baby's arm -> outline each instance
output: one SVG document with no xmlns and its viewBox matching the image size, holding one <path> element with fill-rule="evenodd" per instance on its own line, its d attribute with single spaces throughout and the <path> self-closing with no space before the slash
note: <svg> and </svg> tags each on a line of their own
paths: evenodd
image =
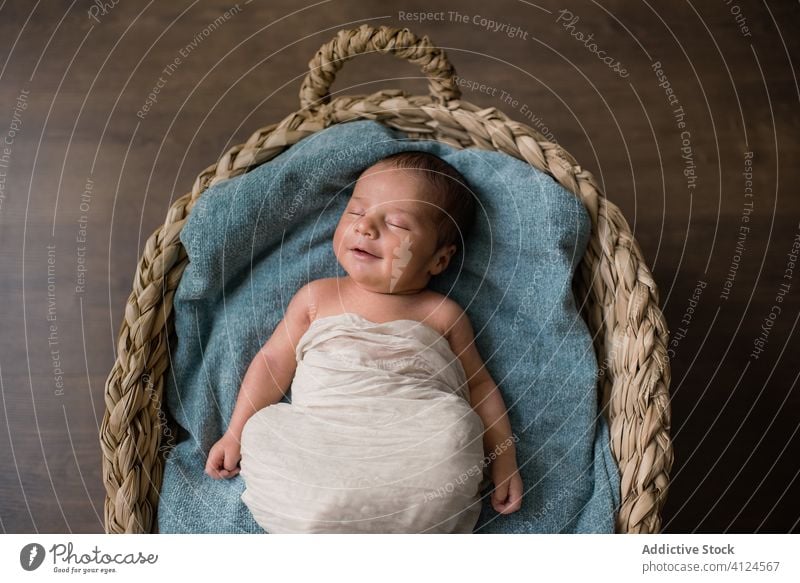
<svg viewBox="0 0 800 583">
<path fill-rule="evenodd" d="M 474 333 L 467 315 L 456 302 L 448 299 L 445 303 L 448 316 L 447 321 L 451 323 L 446 336 L 454 353 L 458 356 L 464 369 L 469 386 L 470 403 L 481 418 L 485 429 L 483 440 L 484 450 L 488 456 L 492 456 L 491 473 L 495 488 L 492 497 L 492 504 L 496 511 L 503 514 L 509 514 L 520 509 L 523 490 L 522 482 L 517 468 L 515 442 L 502 395 L 485 367 L 474 342 Z"/>
<path fill-rule="evenodd" d="M 213 445 L 208 455 L 205 472 L 215 479 L 233 477 L 239 473 L 238 463 L 240 459 L 240 444 L 242 431 L 248 419 L 259 410 L 280 401 L 290 385 L 296 370 L 296 360 L 295 351 L 297 343 L 310 325 L 309 307 L 314 304 L 311 295 L 311 282 L 298 291 L 290 302 L 282 320 L 275 329 L 271 337 L 257 353 L 246 371 L 227 430 L 220 440 Z"/>
</svg>

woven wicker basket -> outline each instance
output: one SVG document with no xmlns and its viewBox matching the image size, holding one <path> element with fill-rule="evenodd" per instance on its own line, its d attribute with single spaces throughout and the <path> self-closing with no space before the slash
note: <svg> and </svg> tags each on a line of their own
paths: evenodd
<svg viewBox="0 0 800 583">
<path fill-rule="evenodd" d="M 245 143 L 233 147 L 197 177 L 191 191 L 172 204 L 165 221 L 147 241 L 138 266 L 119 335 L 117 360 L 106 382 L 106 408 L 100 434 L 105 489 L 105 530 L 110 533 L 153 533 L 157 527 L 156 512 L 163 469 L 162 435 L 166 418 L 160 407 L 169 359 L 168 340 L 173 330 L 172 314 L 173 296 L 188 260 L 178 235 L 199 196 L 210 186 L 253 169 L 303 139 L 331 125 L 361 119 L 376 120 L 414 139 L 437 140 L 455 147 L 496 150 L 518 158 L 548 174 L 581 199 L 591 218 L 591 239 L 573 283 L 582 314 L 591 331 L 600 368 L 599 396 L 603 414 L 609 419 L 612 451 L 620 469 L 622 502 L 616 517 L 616 532 L 658 532 L 673 459 L 670 435 L 668 331 L 658 304 L 658 289 L 620 210 L 602 195 L 593 177 L 559 146 L 546 140 L 537 130 L 512 120 L 495 108 L 481 108 L 461 100 L 454 69 L 443 51 L 433 46 L 427 36 L 419 39 L 407 29 L 365 26 L 340 32 L 314 55 L 300 91 L 300 109 L 276 124 L 258 129 Z M 399 90 L 386 90 L 367 95 L 330 97 L 329 90 L 337 71 L 354 55 L 376 51 L 393 54 L 418 65 L 429 80 L 430 96 L 408 95 Z"/>
</svg>

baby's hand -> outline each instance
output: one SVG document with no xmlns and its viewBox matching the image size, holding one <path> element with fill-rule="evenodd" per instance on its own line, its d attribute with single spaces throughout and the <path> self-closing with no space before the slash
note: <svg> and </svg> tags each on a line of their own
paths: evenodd
<svg viewBox="0 0 800 583">
<path fill-rule="evenodd" d="M 205 469 L 205 473 L 215 479 L 226 478 L 231 478 L 237 475 L 240 470 L 238 463 L 241 458 L 240 449 L 240 440 L 230 434 L 225 433 L 222 438 L 213 445 L 209 452 Z"/>
<path fill-rule="evenodd" d="M 495 459 L 491 467 L 493 481 L 495 486 L 491 499 L 492 506 L 499 514 L 510 514 L 517 511 L 521 508 L 521 504 L 523 492 L 523 484 L 515 462 L 511 463 L 506 463 L 501 459 Z"/>
</svg>

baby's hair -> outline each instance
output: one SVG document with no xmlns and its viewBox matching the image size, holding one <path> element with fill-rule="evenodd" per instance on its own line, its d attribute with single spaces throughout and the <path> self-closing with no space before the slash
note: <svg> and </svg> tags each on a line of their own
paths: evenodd
<svg viewBox="0 0 800 583">
<path fill-rule="evenodd" d="M 385 164 L 395 168 L 418 171 L 431 188 L 428 191 L 429 202 L 435 205 L 434 210 L 438 215 L 437 234 L 438 232 L 437 249 L 452 244 L 459 246 L 462 237 L 466 237 L 473 223 L 476 205 L 473 194 L 462 174 L 451 165 L 439 157 L 424 151 L 411 150 L 396 153 L 380 160 L 377 164 Z"/>
</svg>

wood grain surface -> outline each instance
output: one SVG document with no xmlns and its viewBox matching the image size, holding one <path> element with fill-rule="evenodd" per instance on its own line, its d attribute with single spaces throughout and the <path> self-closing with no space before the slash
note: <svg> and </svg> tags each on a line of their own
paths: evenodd
<svg viewBox="0 0 800 583">
<path fill-rule="evenodd" d="M 497 107 L 519 121 L 548 132 L 596 176 L 603 190 L 624 212 L 660 287 L 662 304 L 672 335 L 672 404 L 675 463 L 664 519 L 664 532 L 790 532 L 799 529 L 800 404 L 797 327 L 800 310 L 800 199 L 798 195 L 798 36 L 791 34 L 800 22 L 797 2 L 622 2 L 418 2 L 222 2 L 0 2 L 0 395 L 0 530 L 7 533 L 102 532 L 103 496 L 98 430 L 103 411 L 103 386 L 115 356 L 115 340 L 141 248 L 174 199 L 189 190 L 196 174 L 260 126 L 276 122 L 298 107 L 298 92 L 311 56 L 340 29 L 366 23 L 405 26 L 443 46 L 463 81 L 463 99 L 485 107 Z M 389 87 L 422 94 L 428 88 L 419 70 L 388 56 L 366 55 L 344 65 L 331 91 L 361 94 Z"/>
</svg>

